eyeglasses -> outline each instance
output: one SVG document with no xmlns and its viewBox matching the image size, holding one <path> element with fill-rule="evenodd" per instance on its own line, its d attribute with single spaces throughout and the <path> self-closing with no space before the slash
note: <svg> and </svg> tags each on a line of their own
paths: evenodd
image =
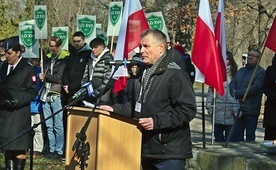
<svg viewBox="0 0 276 170">
<path fill-rule="evenodd" d="M 258 56 L 252 54 L 248 54 L 248 57 L 253 57 L 258 58 Z"/>
<path fill-rule="evenodd" d="M 74 43 L 77 43 L 75 42 L 79 43 L 82 41 L 80 40 L 73 40 Z"/>
</svg>

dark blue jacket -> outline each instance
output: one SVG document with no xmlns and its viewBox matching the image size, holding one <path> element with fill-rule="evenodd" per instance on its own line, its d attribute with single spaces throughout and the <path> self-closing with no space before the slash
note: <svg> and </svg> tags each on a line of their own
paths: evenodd
<svg viewBox="0 0 276 170">
<path fill-rule="evenodd" d="M 242 114 L 259 115 L 260 113 L 261 101 L 262 95 L 263 93 L 262 88 L 265 72 L 265 71 L 262 67 L 258 66 L 251 85 L 249 89 L 246 97 L 243 103 L 241 103 L 241 110 Z M 231 92 L 232 96 L 239 100 L 241 102 L 246 92 L 249 83 L 254 71 L 255 67 L 256 66 L 250 66 L 246 65 L 248 66 L 240 68 L 232 80 L 229 87 Z"/>
</svg>

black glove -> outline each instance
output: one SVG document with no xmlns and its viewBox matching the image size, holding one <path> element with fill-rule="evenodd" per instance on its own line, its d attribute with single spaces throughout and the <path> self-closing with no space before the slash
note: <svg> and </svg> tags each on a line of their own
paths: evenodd
<svg viewBox="0 0 276 170">
<path fill-rule="evenodd" d="M 15 108 L 18 104 L 18 100 L 16 99 L 12 100 L 5 100 L 0 102 L 0 106 L 4 107 L 5 108 Z"/>
</svg>

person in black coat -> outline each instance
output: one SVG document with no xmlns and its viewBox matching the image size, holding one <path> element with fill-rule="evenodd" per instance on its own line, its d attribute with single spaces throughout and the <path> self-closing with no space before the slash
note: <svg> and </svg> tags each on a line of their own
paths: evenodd
<svg viewBox="0 0 276 170">
<path fill-rule="evenodd" d="M 87 43 L 86 42 L 85 37 L 83 32 L 79 31 L 78 31 L 73 34 L 72 38 L 73 44 L 73 48 L 69 49 L 70 55 L 67 57 L 66 62 L 66 66 L 65 66 L 62 78 L 62 83 L 65 93 L 64 95 L 66 99 L 65 104 L 73 104 L 71 103 L 72 101 L 74 105 L 76 105 L 80 106 L 84 104 L 80 101 L 78 101 L 74 103 L 74 100 L 72 100 L 73 95 L 78 91 L 85 82 L 83 81 L 83 77 L 86 67 L 89 57 L 90 59 L 91 53 L 91 49 Z"/>
<path fill-rule="evenodd" d="M 275 54 L 272 61 L 272 65 L 270 66 L 266 69 L 264 81 L 263 86 L 263 91 L 264 93 L 267 97 L 265 104 L 264 115 L 263 127 L 265 128 L 265 133 L 264 140 L 275 140 L 276 138 L 276 54 Z"/>
<path fill-rule="evenodd" d="M 125 104 L 115 104 L 111 106 L 105 105 L 101 105 L 100 108 L 108 111 L 135 118 L 139 120 L 138 122 L 142 128 L 142 138 L 141 161 L 143 169 L 166 169 L 181 170 L 185 169 L 186 159 L 192 158 L 192 147 L 189 122 L 196 116 L 196 103 L 191 81 L 190 81 L 187 73 L 178 65 L 174 62 L 172 57 L 167 53 L 166 42 L 166 37 L 164 33 L 159 30 L 153 29 L 147 29 L 141 35 L 141 50 L 140 50 L 143 62 L 146 66 L 144 73 L 141 78 L 135 81 L 134 98 L 135 96 L 135 105 L 131 105 L 131 101 Z"/>
<path fill-rule="evenodd" d="M 182 55 L 177 57 L 181 58 L 182 59 L 177 59 L 181 61 L 185 64 L 184 70 L 188 73 L 188 74 L 192 83 L 193 84 L 194 84 L 195 78 L 195 68 L 191 61 L 190 55 L 186 53 L 185 54 L 185 50 L 183 46 L 181 45 L 176 45 L 172 48 L 178 51 Z M 182 61 L 183 59 L 185 62 Z M 180 65 L 179 65 L 180 67 L 182 66 Z M 178 64 L 177 61 L 176 63 Z"/>
<path fill-rule="evenodd" d="M 26 159 L 26 152 L 30 146 L 30 138 L 29 133 L 27 133 L 14 140 L 12 143 L 7 144 L 8 141 L 16 137 L 31 126 L 31 121 L 30 104 L 31 100 L 35 98 L 37 94 L 36 85 L 36 79 L 35 68 L 20 55 L 25 51 L 23 46 L 19 44 L 8 44 L 4 47 L 6 47 L 7 55 L 7 63 L 4 63 L 1 68 L 0 75 L 3 85 L 5 85 L 13 98 L 0 101 L 0 145 L 8 144 L 2 147 L 4 152 L 6 169 L 12 169 L 23 170 L 25 165 Z"/>
</svg>

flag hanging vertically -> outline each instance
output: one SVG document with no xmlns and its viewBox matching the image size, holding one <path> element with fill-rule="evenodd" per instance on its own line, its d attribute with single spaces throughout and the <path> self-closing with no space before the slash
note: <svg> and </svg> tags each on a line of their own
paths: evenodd
<svg viewBox="0 0 276 170">
<path fill-rule="evenodd" d="M 264 46 L 265 46 L 275 52 L 276 52 L 276 18 L 275 16 L 273 23 L 271 27 L 266 41 Z"/>
<path fill-rule="evenodd" d="M 226 42 L 225 27 L 224 10 L 224 0 L 219 0 L 218 8 L 217 13 L 215 25 L 215 37 L 217 44 L 218 52 L 221 65 L 221 70 L 223 78 L 223 81 L 227 81 L 226 68 L 226 57 L 227 59 L 226 52 Z"/>
<path fill-rule="evenodd" d="M 139 0 L 126 0 L 125 3 L 123 12 L 122 21 L 117 42 L 117 45 L 115 53 L 114 60 L 122 60 L 127 59 L 128 53 L 129 53 L 140 45 L 140 34 L 145 30 L 149 28 L 149 26 L 143 10 Z M 113 93 L 116 93 L 122 90 L 126 87 L 127 72 L 127 68 L 121 66 L 116 73 L 115 72 L 114 78 L 119 78 L 116 82 L 115 80 L 114 86 Z"/>
<path fill-rule="evenodd" d="M 220 95 L 223 95 L 224 93 L 223 79 L 221 69 L 221 65 L 216 44 L 213 25 L 210 11 L 209 0 L 200 0 L 198 17 L 197 20 L 196 29 L 192 53 L 192 60 L 196 67 L 196 74 L 195 81 L 201 82 L 206 84 L 216 89 Z"/>
</svg>

